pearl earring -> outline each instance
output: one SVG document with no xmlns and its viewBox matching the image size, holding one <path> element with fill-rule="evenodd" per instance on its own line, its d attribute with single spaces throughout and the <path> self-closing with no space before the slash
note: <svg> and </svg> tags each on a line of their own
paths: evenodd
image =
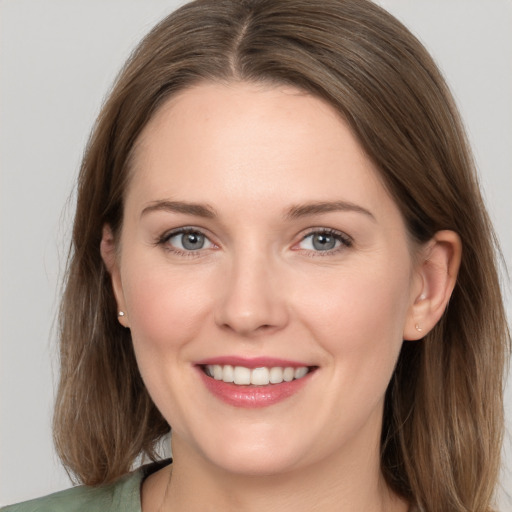
<svg viewBox="0 0 512 512">
<path fill-rule="evenodd" d="M 119 311 L 118 313 L 118 317 L 124 317 L 125 315 L 126 314 L 122 311 Z"/>
<path fill-rule="evenodd" d="M 417 324 L 416 323 L 415 328 L 418 332 L 422 332 L 423 329 Z"/>
</svg>

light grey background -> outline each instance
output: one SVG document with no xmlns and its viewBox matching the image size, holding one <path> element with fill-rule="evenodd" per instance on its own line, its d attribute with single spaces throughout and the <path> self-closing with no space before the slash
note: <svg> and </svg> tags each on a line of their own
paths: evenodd
<svg viewBox="0 0 512 512">
<path fill-rule="evenodd" d="M 134 46 L 155 22 L 183 2 L 159 0 L 0 0 L 0 387 L 0 505 L 38 496 L 67 487 L 70 483 L 52 451 L 50 423 L 56 369 L 55 360 L 55 338 L 52 328 L 58 301 L 59 278 L 65 261 L 72 206 L 64 208 L 72 189 L 85 143 L 102 101 L 119 68 Z M 507 264 L 512 266 L 512 0 L 379 0 L 381 4 L 401 19 L 426 45 L 438 62 L 454 92 L 472 141 L 488 205 L 499 235 Z M 512 473 L 503 472 L 500 500 L 501 512 L 512 512 L 512 500 L 504 494 L 512 495 Z M 512 391 L 509 386 L 507 398 L 508 429 L 512 431 Z M 506 465 L 512 469 L 512 448 L 509 433 L 505 451 Z M 509 319 L 511 315 L 510 294 L 507 290 Z"/>
</svg>

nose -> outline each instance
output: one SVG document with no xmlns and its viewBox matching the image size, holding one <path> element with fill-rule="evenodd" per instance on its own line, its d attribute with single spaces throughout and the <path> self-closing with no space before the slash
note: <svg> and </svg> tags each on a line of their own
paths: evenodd
<svg viewBox="0 0 512 512">
<path fill-rule="evenodd" d="M 215 320 L 218 326 L 225 330 L 229 330 L 245 337 L 251 337 L 280 330 L 288 323 L 288 311 L 283 284 L 277 265 L 273 264 L 270 258 L 254 252 L 234 259 L 221 285 L 222 292 L 219 297 L 215 314 Z"/>
</svg>

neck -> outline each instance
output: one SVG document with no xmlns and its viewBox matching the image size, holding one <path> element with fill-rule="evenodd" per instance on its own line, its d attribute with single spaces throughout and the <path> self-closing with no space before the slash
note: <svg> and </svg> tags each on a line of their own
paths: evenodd
<svg viewBox="0 0 512 512">
<path fill-rule="evenodd" d="M 379 446 L 367 447 L 364 454 L 359 451 L 356 460 L 346 453 L 341 456 L 337 454 L 314 465 L 295 469 L 283 474 L 261 475 L 234 474 L 216 466 L 203 458 L 179 439 L 173 439 L 173 453 L 172 478 L 169 467 L 165 477 L 161 476 L 159 485 L 154 485 L 152 495 L 159 498 L 159 507 L 143 507 L 144 512 L 159 509 L 163 512 L 203 512 L 215 504 L 214 510 L 256 512 L 263 510 L 286 512 L 310 512 L 315 509 L 324 512 L 360 512 L 364 511 L 379 512 L 405 512 L 408 505 L 389 490 L 382 478 L 379 465 Z"/>
</svg>

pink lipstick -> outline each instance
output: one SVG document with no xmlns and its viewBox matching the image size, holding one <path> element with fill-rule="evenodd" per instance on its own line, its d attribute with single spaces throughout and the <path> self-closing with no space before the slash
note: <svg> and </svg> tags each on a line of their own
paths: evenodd
<svg viewBox="0 0 512 512">
<path fill-rule="evenodd" d="M 206 359 L 195 364 L 204 384 L 212 394 L 226 403 L 238 407 L 252 408 L 265 407 L 282 401 L 296 393 L 310 380 L 310 376 L 317 367 L 294 361 L 267 357 L 251 358 L 244 358 L 230 356 Z"/>
</svg>

